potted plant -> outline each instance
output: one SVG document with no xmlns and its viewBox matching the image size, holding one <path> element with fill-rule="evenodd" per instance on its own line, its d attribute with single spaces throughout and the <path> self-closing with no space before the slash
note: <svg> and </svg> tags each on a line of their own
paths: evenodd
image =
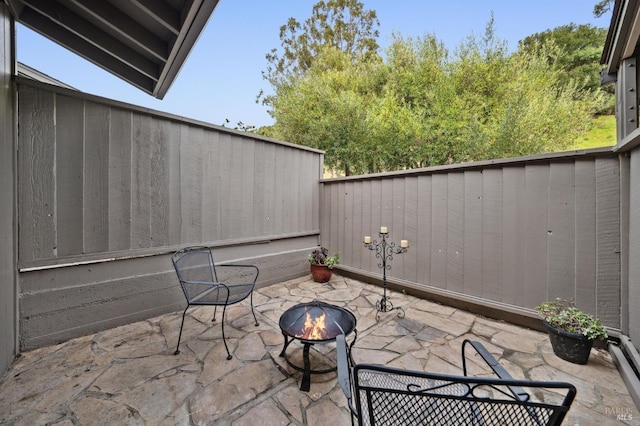
<svg viewBox="0 0 640 426">
<path fill-rule="evenodd" d="M 554 353 L 559 357 L 572 363 L 583 364 L 587 363 L 594 340 L 599 339 L 606 339 L 608 336 L 605 328 L 597 318 L 577 308 L 571 300 L 557 299 L 540 304 L 535 308 L 546 326 Z"/>
<path fill-rule="evenodd" d="M 328 249 L 324 247 L 320 247 L 315 249 L 309 254 L 308 259 L 310 263 L 310 267 L 311 273 L 315 282 L 324 283 L 329 281 L 332 275 L 332 268 L 339 263 L 339 255 L 337 252 L 330 256 Z"/>
</svg>

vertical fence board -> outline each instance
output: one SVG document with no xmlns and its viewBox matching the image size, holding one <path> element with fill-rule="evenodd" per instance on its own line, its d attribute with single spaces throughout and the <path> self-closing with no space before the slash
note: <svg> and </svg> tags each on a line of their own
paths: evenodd
<svg viewBox="0 0 640 426">
<path fill-rule="evenodd" d="M 168 159 L 169 177 L 169 204 L 168 208 L 169 212 L 169 244 L 174 245 L 183 243 L 181 232 L 182 223 L 181 210 L 181 202 L 180 183 L 181 179 L 180 172 L 180 148 L 181 144 L 180 129 L 180 124 L 173 122 L 169 122 L 169 135 Z"/>
<path fill-rule="evenodd" d="M 464 241 L 464 173 L 450 173 L 448 180 L 448 211 L 447 230 L 448 234 L 447 239 L 447 289 L 460 292 L 464 291 L 463 283 Z"/>
<path fill-rule="evenodd" d="M 549 164 L 530 164 L 525 166 L 525 198 L 526 202 L 525 213 L 526 217 L 525 252 L 526 259 L 525 276 L 525 305 L 532 308 L 547 299 L 547 275 L 548 214 Z"/>
<path fill-rule="evenodd" d="M 404 177 L 392 179 L 392 199 L 391 224 L 389 230 L 389 242 L 394 244 L 399 247 L 401 239 L 405 238 L 404 230 L 405 226 L 406 210 L 406 202 L 405 189 L 406 181 Z M 405 254 L 393 256 L 391 264 L 391 276 L 405 279 Z"/>
<path fill-rule="evenodd" d="M 504 185 L 502 169 L 485 169 L 483 173 L 483 193 L 482 198 L 483 210 L 482 267 L 482 297 L 502 301 L 504 297 L 503 290 L 503 216 L 503 189 Z"/>
<path fill-rule="evenodd" d="M 526 260 L 526 216 L 525 167 L 504 167 L 503 172 L 503 208 L 502 212 L 503 222 L 503 256 L 502 260 L 503 276 L 502 300 L 506 303 L 522 306 L 526 304 L 525 292 Z"/>
<path fill-rule="evenodd" d="M 433 286 L 431 278 L 431 264 L 434 245 L 432 239 L 432 176 L 419 176 L 417 186 L 418 201 L 417 214 L 418 221 L 417 226 L 416 241 L 412 244 L 417 257 L 417 282 Z"/>
<path fill-rule="evenodd" d="M 226 217 L 224 222 L 228 224 L 228 232 L 225 238 L 231 239 L 241 235 L 243 226 L 242 220 L 243 216 L 242 208 L 244 199 L 241 191 L 243 190 L 243 147 L 240 138 L 234 135 L 230 135 L 229 139 L 231 144 L 231 156 L 230 158 L 231 164 L 229 177 L 227 181 L 230 191 L 228 198 L 224 198 L 224 202 L 229 204 L 229 213 Z"/>
<path fill-rule="evenodd" d="M 375 239 L 376 235 L 374 232 L 372 224 L 372 181 L 367 180 L 360 183 L 360 189 L 362 193 L 362 220 L 361 222 L 362 236 L 370 236 Z M 372 270 L 372 256 L 369 250 L 363 247 L 362 254 L 362 260 L 360 264 L 361 269 Z"/>
<path fill-rule="evenodd" d="M 218 139 L 219 143 L 218 169 L 217 176 L 219 182 L 218 189 L 220 203 L 219 207 L 220 217 L 219 222 L 221 226 L 217 233 L 218 237 L 223 240 L 231 238 L 232 232 L 232 227 L 235 227 L 234 220 L 235 215 L 240 214 L 237 209 L 239 204 L 238 195 L 234 191 L 236 188 L 233 183 L 237 179 L 234 170 L 235 161 L 233 149 L 233 141 L 231 136 L 227 134 L 221 134 Z"/>
<path fill-rule="evenodd" d="M 482 292 L 483 277 L 482 273 L 483 263 L 483 172 L 479 170 L 463 172 L 464 203 L 463 238 L 463 287 L 465 294 L 480 296 Z"/>
<path fill-rule="evenodd" d="M 21 87 L 18 106 L 21 118 L 18 136 L 19 149 L 18 154 L 18 190 L 19 194 L 18 215 L 20 226 L 18 250 L 18 256 L 21 261 L 53 257 L 56 252 L 56 238 L 55 167 L 55 123 L 54 116 L 55 94 L 25 87 Z"/>
<path fill-rule="evenodd" d="M 614 323 L 620 320 L 620 257 L 619 253 L 620 245 L 620 216 L 618 210 L 620 203 L 618 162 L 616 158 L 601 158 L 596 160 L 596 207 L 597 229 L 597 277 L 598 285 L 597 292 L 598 310 L 595 314 L 606 323 Z"/>
<path fill-rule="evenodd" d="M 56 136 L 55 143 L 56 173 L 57 245 L 57 255 L 62 256 L 83 253 L 83 157 L 84 101 L 66 96 L 56 96 Z"/>
<path fill-rule="evenodd" d="M 280 216 L 281 224 L 280 232 L 287 232 L 291 229 L 290 226 L 293 222 L 297 212 L 297 206 L 292 203 L 290 198 L 284 195 L 289 193 L 293 185 L 290 173 L 291 173 L 291 168 L 295 168 L 293 152 L 283 147 L 279 156 L 279 160 L 284 164 L 288 164 L 292 166 L 285 168 L 283 167 L 281 171 L 281 184 L 283 193 L 280 198 L 282 205 L 282 215 Z"/>
<path fill-rule="evenodd" d="M 165 246 L 169 244 L 170 240 L 169 234 L 170 228 L 170 202 L 169 198 L 170 186 L 169 162 L 170 124 L 167 120 L 153 120 L 151 132 L 152 133 L 151 144 L 151 156 L 150 160 L 151 166 L 150 193 L 151 199 L 150 205 L 151 246 Z"/>
<path fill-rule="evenodd" d="M 255 208 L 254 204 L 255 178 L 254 158 L 255 154 L 255 145 L 243 139 L 238 139 L 235 143 L 241 147 L 241 164 L 238 170 L 241 174 L 237 180 L 240 186 L 237 190 L 238 192 L 238 197 L 241 201 L 240 213 L 236 217 L 240 221 L 239 226 L 238 233 L 234 235 L 234 238 L 241 237 L 248 238 L 256 234 L 253 226 L 253 217 Z M 296 190 L 296 194 L 289 194 L 295 196 L 296 202 L 298 198 Z M 300 212 L 297 205 L 295 211 Z"/>
<path fill-rule="evenodd" d="M 574 181 L 575 175 L 573 162 L 555 162 L 550 164 L 548 218 L 548 284 L 547 299 L 561 298 L 572 299 L 575 295 L 575 202 Z"/>
<path fill-rule="evenodd" d="M 431 251 L 431 264 L 430 279 L 431 285 L 440 288 L 447 288 L 447 276 L 448 218 L 448 176 L 445 174 L 436 174 L 432 176 L 431 231 L 432 240 Z"/>
<path fill-rule="evenodd" d="M 152 170 L 151 160 L 152 152 L 151 146 L 152 128 L 152 117 L 140 114 L 134 114 L 133 119 L 132 162 L 132 178 L 131 185 L 132 189 L 131 234 L 131 248 L 147 248 L 152 246 L 151 235 L 151 217 L 152 211 L 151 207 L 152 199 L 151 186 Z"/>
<path fill-rule="evenodd" d="M 275 233 L 275 218 L 276 203 L 279 201 L 276 197 L 276 191 L 277 187 L 276 180 L 277 161 L 276 146 L 272 144 L 265 146 L 265 158 L 269 166 L 265 170 L 265 175 L 264 179 L 267 184 L 264 196 L 265 198 L 265 213 L 263 217 L 263 232 L 267 235 L 271 235 Z"/>
<path fill-rule="evenodd" d="M 593 160 L 585 161 L 578 160 L 575 164 L 575 265 L 575 299 L 576 305 L 590 312 L 596 312 L 596 262 L 592 261 L 596 258 L 596 191 L 595 164 Z"/>
<path fill-rule="evenodd" d="M 284 203 L 286 190 L 287 190 L 287 183 L 285 179 L 285 161 L 284 156 L 285 148 L 278 146 L 275 152 L 275 174 L 274 197 L 274 210 L 273 214 L 274 224 L 273 233 L 280 233 L 284 232 L 284 223 L 283 223 L 286 212 Z"/>
<path fill-rule="evenodd" d="M 84 171 L 83 208 L 84 219 L 83 223 L 84 253 L 97 253 L 108 251 L 109 233 L 109 201 L 108 197 L 109 173 L 109 131 L 110 109 L 106 106 L 90 102 L 86 102 L 85 107 L 84 146 Z"/>
<path fill-rule="evenodd" d="M 219 236 L 219 226 L 220 222 L 219 215 L 220 204 L 219 189 L 220 183 L 219 168 L 218 164 L 220 160 L 218 154 L 219 145 L 218 142 L 218 135 L 213 134 L 209 135 L 205 135 L 205 139 L 201 148 L 202 158 L 202 196 L 201 200 L 202 216 L 202 241 L 215 241 Z"/>
<path fill-rule="evenodd" d="M 180 189 L 182 201 L 182 226 L 181 233 L 186 244 L 190 244 L 201 241 L 202 213 L 201 204 L 202 184 L 202 153 L 201 148 L 197 143 L 197 129 L 191 127 L 183 123 L 181 128 L 180 163 L 181 176 Z"/>
<path fill-rule="evenodd" d="M 344 189 L 344 213 L 342 222 L 344 231 L 343 230 L 344 240 L 341 245 L 343 248 L 340 254 L 344 259 L 349 264 L 353 264 L 353 255 L 354 247 L 358 241 L 354 240 L 355 228 L 353 219 L 354 217 L 355 202 L 353 194 L 353 182 L 345 182 Z M 331 252 L 337 251 L 338 247 L 331 247 Z"/>
<path fill-rule="evenodd" d="M 383 212 L 384 208 L 383 199 L 383 186 L 381 180 L 373 180 L 371 188 L 372 210 L 370 229 L 371 227 L 372 240 L 380 241 L 379 234 L 380 228 L 383 221 Z M 374 253 L 370 253 L 372 268 L 375 273 L 381 273 L 378 267 L 379 260 L 375 257 Z"/>
<path fill-rule="evenodd" d="M 332 185 L 330 189 L 330 201 L 329 205 L 330 209 L 330 216 L 337 219 L 331 222 L 329 235 L 329 239 L 326 244 L 322 244 L 330 250 L 334 247 L 340 247 L 340 237 L 341 235 L 340 230 L 343 225 L 343 221 L 339 219 L 344 217 L 344 213 L 342 207 L 342 201 L 341 192 L 343 183 L 336 185 Z"/>
<path fill-rule="evenodd" d="M 257 142 L 255 147 L 254 156 L 254 180 L 253 203 L 254 207 L 253 218 L 253 228 L 256 235 L 265 235 L 265 218 L 267 209 L 266 205 L 267 189 L 269 182 L 267 182 L 267 174 L 266 172 L 267 160 L 265 148 L 266 144 L 262 142 Z"/>
<path fill-rule="evenodd" d="M 109 162 L 109 187 L 108 191 L 109 201 L 109 249 L 113 251 L 126 250 L 131 248 L 131 178 L 132 172 L 131 168 L 132 134 L 132 112 L 112 107 L 110 125 Z"/>
<path fill-rule="evenodd" d="M 418 194 L 418 177 L 407 177 L 405 180 L 405 201 L 404 210 L 405 218 L 403 231 L 400 235 L 402 239 L 408 240 L 410 246 L 417 246 L 418 240 L 418 203 L 419 199 Z M 418 257 L 415 248 L 410 247 L 406 253 L 402 255 L 404 257 L 405 271 L 404 278 L 409 281 L 417 282 L 418 278 Z"/>
<path fill-rule="evenodd" d="M 298 204 L 297 208 L 300 213 L 298 220 L 298 227 L 295 231 L 301 231 L 313 228 L 312 219 L 313 215 L 312 211 L 313 205 L 313 186 L 308 185 L 313 179 L 315 171 L 311 156 L 304 152 L 299 153 L 300 158 L 297 178 L 298 188 Z"/>
<path fill-rule="evenodd" d="M 381 181 L 380 204 L 381 208 L 380 213 L 380 221 L 377 227 L 379 231 L 382 226 L 386 226 L 389 231 L 393 230 L 393 212 L 394 208 L 393 191 L 394 188 L 393 183 L 393 179 L 388 179 Z"/>
</svg>

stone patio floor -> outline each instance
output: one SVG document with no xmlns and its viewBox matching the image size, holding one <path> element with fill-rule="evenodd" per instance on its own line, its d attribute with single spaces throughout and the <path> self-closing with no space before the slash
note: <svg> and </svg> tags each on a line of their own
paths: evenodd
<svg viewBox="0 0 640 426">
<path fill-rule="evenodd" d="M 260 326 L 254 326 L 248 302 L 228 308 L 225 328 L 233 359 L 227 362 L 219 322 L 211 322 L 213 307 L 196 307 L 188 311 L 179 355 L 173 356 L 182 312 L 172 313 L 25 353 L 18 358 L 0 384 L 0 423 L 12 425 L 230 425 L 245 426 L 268 425 L 349 425 L 350 419 L 345 398 L 337 384 L 336 373 L 311 375 L 311 391 L 302 393 L 299 388 L 302 373 L 295 371 L 279 355 L 284 342 L 277 322 L 282 312 L 295 304 L 316 299 L 347 307 L 356 315 L 358 335 L 353 351 L 355 361 L 387 364 L 403 368 L 461 375 L 461 343 L 464 338 L 480 340 L 515 378 L 567 381 L 578 387 L 577 397 L 563 424 L 572 425 L 640 424 L 640 415 L 608 353 L 594 348 L 587 366 L 571 364 L 554 356 L 546 334 L 471 314 L 464 311 L 397 293 L 390 294 L 393 304 L 407 309 L 405 318 L 398 318 L 395 311 L 381 314 L 380 322 L 376 322 L 375 301 L 379 299 L 383 289 L 334 274 L 329 284 L 316 284 L 308 276 L 260 289 L 254 293 L 254 303 Z M 335 343 L 312 346 L 311 368 L 335 364 Z M 287 350 L 290 360 L 301 365 L 302 345 L 295 341 Z"/>
</svg>

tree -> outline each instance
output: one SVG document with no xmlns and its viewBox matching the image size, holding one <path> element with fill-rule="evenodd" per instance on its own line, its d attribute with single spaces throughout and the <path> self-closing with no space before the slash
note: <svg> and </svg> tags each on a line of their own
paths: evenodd
<svg viewBox="0 0 640 426">
<path fill-rule="evenodd" d="M 607 30 L 589 25 L 577 25 L 573 23 L 528 36 L 520 42 L 519 51 L 524 52 L 539 52 L 543 49 L 548 52 L 548 60 L 555 70 L 561 71 L 562 84 L 567 85 L 572 82 L 582 88 L 599 93 L 603 91 L 600 81 L 600 57 L 606 38 Z M 609 113 L 613 106 L 614 101 L 612 91 L 608 91 L 609 95 L 603 97 L 603 103 L 598 112 Z M 559 50 L 553 49 L 555 45 Z"/>
<path fill-rule="evenodd" d="M 324 48 L 331 46 L 349 55 L 352 60 L 361 55 L 376 55 L 379 48 L 377 41 L 379 23 L 376 12 L 372 10 L 365 10 L 362 2 L 355 0 L 321 0 L 313 6 L 312 15 L 302 24 L 292 17 L 280 29 L 280 34 L 282 53 L 276 48 L 266 55 L 268 65 L 262 76 L 273 86 L 280 84 L 292 77 L 302 75 L 307 72 L 317 57 Z M 262 102 L 271 105 L 271 98 L 267 95 Z"/>
<path fill-rule="evenodd" d="M 469 37 L 457 50 L 455 56 L 450 56 L 443 44 L 431 35 L 415 39 L 404 39 L 396 34 L 384 58 L 360 56 L 354 59 L 349 54 L 331 46 L 322 49 L 305 74 L 292 77 L 276 85 L 272 113 L 276 120 L 271 136 L 325 150 L 325 165 L 348 174 L 379 172 L 562 150 L 588 129 L 596 106 L 601 102 L 600 95 L 566 82 L 562 71 L 548 61 L 559 50 L 549 46 L 529 52 L 509 53 L 505 42 L 495 38 L 491 20 L 482 38 Z"/>
<path fill-rule="evenodd" d="M 600 17 L 606 13 L 610 10 L 611 10 L 612 5 L 614 2 L 614 0 L 600 0 L 602 1 L 598 1 L 594 7 L 593 13 L 595 17 Z"/>
</svg>

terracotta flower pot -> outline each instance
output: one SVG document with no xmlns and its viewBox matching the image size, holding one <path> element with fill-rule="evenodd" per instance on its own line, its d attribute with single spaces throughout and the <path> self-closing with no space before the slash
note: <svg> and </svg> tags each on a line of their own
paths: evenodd
<svg viewBox="0 0 640 426">
<path fill-rule="evenodd" d="M 321 283 L 325 283 L 329 281 L 332 275 L 332 270 L 325 265 L 310 265 L 310 270 L 313 278 L 315 282 Z"/>
</svg>

